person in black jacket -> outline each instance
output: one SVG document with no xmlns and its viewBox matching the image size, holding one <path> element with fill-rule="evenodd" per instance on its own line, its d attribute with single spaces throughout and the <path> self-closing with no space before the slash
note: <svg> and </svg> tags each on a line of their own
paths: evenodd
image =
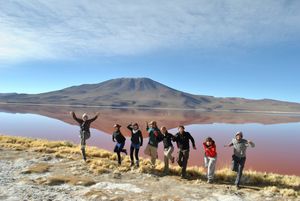
<svg viewBox="0 0 300 201">
<path fill-rule="evenodd" d="M 123 135 L 120 130 L 121 125 L 117 124 L 116 123 L 113 127 L 115 128 L 115 132 L 114 130 L 112 137 L 113 142 L 117 142 L 117 143 L 114 149 L 114 152 L 117 153 L 118 159 L 118 164 L 121 165 L 121 157 L 120 153 L 122 152 L 126 154 L 127 156 L 127 151 L 128 150 L 124 149 L 126 139 Z"/>
<path fill-rule="evenodd" d="M 82 116 L 82 119 L 78 118 L 74 112 L 72 110 L 70 113 L 74 120 L 79 124 L 80 128 L 81 147 L 81 149 L 84 161 L 86 161 L 86 151 L 85 153 L 86 140 L 90 138 L 90 127 L 91 123 L 97 119 L 99 115 L 99 113 L 96 114 L 96 116 L 90 119 L 89 119 L 87 114 L 85 112 Z"/>
<path fill-rule="evenodd" d="M 127 127 L 131 132 L 131 143 L 130 150 L 131 166 L 134 166 L 134 158 L 133 154 L 135 151 L 136 166 L 139 167 L 139 155 L 138 157 L 140 146 L 144 145 L 143 144 L 143 138 L 142 133 L 139 129 L 139 125 L 136 123 L 132 124 L 132 123 L 127 126 Z"/>
<path fill-rule="evenodd" d="M 191 141 L 193 146 L 193 149 L 196 149 L 195 143 L 194 139 L 189 132 L 186 132 L 184 126 L 180 125 L 178 128 L 179 132 L 175 135 L 174 140 L 177 144 L 178 149 L 179 147 L 178 157 L 178 161 L 177 161 L 179 166 L 182 167 L 182 171 L 181 176 L 182 178 L 186 178 L 186 170 L 188 162 L 189 157 L 189 153 L 190 149 L 189 141 Z"/>
<path fill-rule="evenodd" d="M 172 155 L 174 148 L 172 142 L 174 140 L 174 136 L 170 133 L 168 131 L 166 128 L 167 127 L 163 127 L 162 126 L 161 131 L 163 137 L 164 155 L 164 165 L 165 163 L 164 169 L 164 173 L 167 174 L 169 173 L 169 159 L 173 164 L 175 159 Z"/>
</svg>

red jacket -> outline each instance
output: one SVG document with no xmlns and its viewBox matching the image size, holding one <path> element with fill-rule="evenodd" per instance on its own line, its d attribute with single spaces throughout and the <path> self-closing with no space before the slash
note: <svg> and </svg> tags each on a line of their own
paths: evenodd
<svg viewBox="0 0 300 201">
<path fill-rule="evenodd" d="M 207 147 L 206 143 L 204 141 L 203 145 L 205 153 L 206 156 L 209 157 L 216 157 L 217 153 L 216 150 L 216 146 L 214 142 L 210 147 Z"/>
</svg>

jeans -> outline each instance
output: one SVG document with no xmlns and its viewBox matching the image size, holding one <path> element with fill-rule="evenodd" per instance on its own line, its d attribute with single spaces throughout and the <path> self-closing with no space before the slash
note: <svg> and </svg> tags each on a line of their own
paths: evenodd
<svg viewBox="0 0 300 201">
<path fill-rule="evenodd" d="M 234 155 L 232 157 L 232 171 L 233 171 L 237 172 L 237 176 L 235 181 L 235 185 L 239 186 L 240 184 L 241 179 L 243 172 L 244 166 L 246 161 L 246 157 L 244 157 L 240 158 Z"/>
<path fill-rule="evenodd" d="M 177 161 L 179 166 L 182 167 L 182 171 L 181 175 L 182 177 L 186 177 L 186 170 L 188 162 L 189 156 L 189 150 L 179 150 L 178 155 L 179 153 L 178 157 L 178 161 Z"/>
<path fill-rule="evenodd" d="M 139 152 L 140 144 L 134 144 L 132 143 L 130 148 L 130 152 L 131 164 L 134 164 L 134 154 L 135 156 L 135 157 L 137 165 L 138 165 L 139 161 L 139 155 L 138 157 Z"/>
<path fill-rule="evenodd" d="M 114 152 L 117 153 L 118 159 L 118 163 L 121 164 L 121 157 L 120 153 L 122 152 L 126 153 L 126 151 L 127 150 L 123 149 L 125 145 L 125 143 L 117 143 L 114 149 Z"/>
</svg>

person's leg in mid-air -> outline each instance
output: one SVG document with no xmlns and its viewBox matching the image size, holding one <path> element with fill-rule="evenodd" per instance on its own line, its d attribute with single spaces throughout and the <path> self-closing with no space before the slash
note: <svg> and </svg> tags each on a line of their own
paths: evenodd
<svg viewBox="0 0 300 201">
<path fill-rule="evenodd" d="M 245 157 L 241 158 L 240 158 L 238 162 L 238 167 L 237 176 L 235 182 L 235 184 L 237 188 L 240 188 L 240 183 L 243 172 L 244 167 L 246 159 Z"/>
<path fill-rule="evenodd" d="M 169 161 L 175 162 L 174 161 L 174 156 L 173 158 L 172 154 L 174 150 L 174 149 L 171 145 L 170 147 L 164 150 L 164 164 L 165 162 L 164 172 L 167 173 L 169 172 Z"/>
<path fill-rule="evenodd" d="M 80 135 L 81 139 L 81 150 L 84 161 L 86 161 L 86 151 L 85 153 L 86 141 L 85 136 L 83 131 L 80 132 L 81 136 Z"/>
<path fill-rule="evenodd" d="M 217 158 L 216 157 L 212 158 L 214 157 L 208 157 L 209 162 L 208 160 L 207 173 L 208 184 L 209 183 L 211 183 L 213 181 L 215 172 L 216 162 Z"/>
<path fill-rule="evenodd" d="M 183 161 L 183 153 L 180 149 L 178 152 L 178 157 L 177 162 L 180 167 L 182 167 L 183 163 L 182 159 Z"/>
<path fill-rule="evenodd" d="M 114 149 L 114 151 L 117 155 L 118 159 L 118 163 L 120 166 L 121 162 L 120 148 L 121 145 L 118 143 L 117 143 Z"/>
<path fill-rule="evenodd" d="M 184 150 L 186 151 L 183 151 L 182 167 L 182 172 L 181 176 L 184 178 L 186 178 L 186 170 L 188 162 L 189 156 L 189 150 Z"/>
</svg>

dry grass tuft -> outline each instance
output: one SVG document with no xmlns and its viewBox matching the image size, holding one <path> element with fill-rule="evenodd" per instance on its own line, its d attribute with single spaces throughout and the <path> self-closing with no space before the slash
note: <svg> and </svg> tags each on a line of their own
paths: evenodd
<svg viewBox="0 0 300 201">
<path fill-rule="evenodd" d="M 38 163 L 40 164 L 36 164 L 30 167 L 26 170 L 21 173 L 25 174 L 40 173 L 44 173 L 48 172 L 51 166 L 52 165 L 50 165 L 46 163 Z"/>
<path fill-rule="evenodd" d="M 66 184 L 77 185 L 86 186 L 90 186 L 95 184 L 95 181 L 90 178 L 84 177 L 67 176 L 65 175 L 55 175 L 57 176 L 52 176 L 47 178 L 45 182 L 44 180 L 44 184 L 49 185 L 57 185 Z"/>
</svg>

